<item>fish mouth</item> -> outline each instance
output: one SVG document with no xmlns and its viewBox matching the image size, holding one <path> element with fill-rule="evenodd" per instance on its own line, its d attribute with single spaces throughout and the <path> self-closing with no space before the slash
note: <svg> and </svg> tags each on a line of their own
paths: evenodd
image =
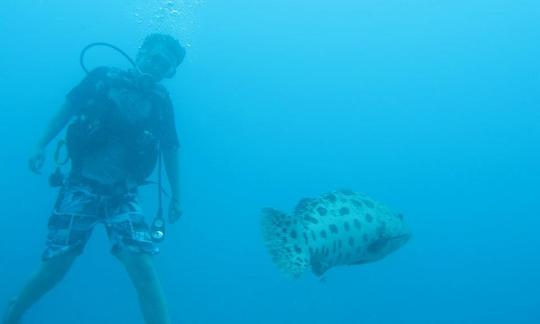
<svg viewBox="0 0 540 324">
<path fill-rule="evenodd" d="M 401 234 L 393 237 L 387 238 L 388 242 L 392 242 L 399 241 L 401 244 L 402 245 L 406 243 L 411 237 L 411 234 L 409 233 L 404 233 L 406 234 Z"/>
<path fill-rule="evenodd" d="M 405 240 L 409 240 L 411 236 L 411 234 L 409 233 L 405 233 L 407 234 L 402 234 L 389 238 L 389 240 L 401 240 L 401 239 Z"/>
<path fill-rule="evenodd" d="M 368 247 L 368 251 L 372 253 L 377 253 L 382 251 L 388 248 L 388 247 L 392 247 L 391 250 L 392 251 L 397 249 L 403 245 L 409 240 L 411 235 L 409 233 L 405 233 L 391 237 L 387 237 L 379 239 L 370 245 Z"/>
</svg>

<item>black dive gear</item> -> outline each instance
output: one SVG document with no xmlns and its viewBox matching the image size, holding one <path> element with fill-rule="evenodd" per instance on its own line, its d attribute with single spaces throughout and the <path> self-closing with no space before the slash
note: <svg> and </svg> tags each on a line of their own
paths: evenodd
<svg viewBox="0 0 540 324">
<path fill-rule="evenodd" d="M 80 171 L 84 164 L 84 160 L 97 150 L 105 146 L 112 141 L 120 143 L 124 147 L 127 161 L 137 161 L 137 163 L 126 163 L 123 167 L 129 177 L 139 183 L 144 182 L 156 167 L 159 150 L 159 142 L 163 135 L 162 122 L 165 118 L 164 103 L 165 94 L 161 87 L 154 87 L 145 90 L 139 89 L 132 73 L 110 68 L 99 68 L 92 71 L 87 78 L 97 80 L 96 92 L 92 95 L 92 99 L 82 103 L 74 120 L 68 127 L 66 135 L 66 142 L 72 164 L 72 170 L 76 172 Z"/>
<path fill-rule="evenodd" d="M 102 111 L 88 111 L 90 116 L 80 116 L 68 127 L 66 139 L 58 142 L 54 158 L 56 166 L 55 171 L 49 176 L 49 184 L 53 187 L 61 187 L 65 182 L 65 177 L 61 171 L 61 167 L 71 161 L 72 170 L 77 170 L 81 154 L 86 154 L 89 147 L 96 146 L 106 140 L 107 132 L 111 125 L 105 121 L 98 119 L 105 113 Z M 164 190 L 162 186 L 162 168 L 161 151 L 157 134 L 159 127 L 138 124 L 139 132 L 135 134 L 126 130 L 129 138 L 134 144 L 125 144 L 140 157 L 139 161 L 146 161 L 138 168 L 142 170 L 134 170 L 141 175 L 135 178 L 141 184 L 153 183 L 145 180 L 151 173 L 157 161 L 158 167 L 158 177 L 157 181 L 158 191 L 158 211 L 150 227 L 152 240 L 157 243 L 162 242 L 165 238 L 165 219 L 163 218 L 162 197 Z M 152 76 L 141 72 L 132 58 L 119 48 L 111 44 L 103 42 L 95 42 L 86 46 L 80 53 L 80 64 L 85 73 L 90 74 L 84 62 L 86 52 L 91 48 L 97 46 L 104 46 L 114 49 L 127 59 L 133 68 L 132 72 L 127 72 L 109 84 L 109 88 L 126 88 L 147 93 L 153 89 L 156 84 Z M 64 159 L 60 159 L 62 149 L 65 144 L 68 153 Z M 158 120 L 162 117 L 152 112 L 154 120 Z M 150 148 L 140 150 L 140 146 Z M 113 127 L 119 126 L 113 123 Z"/>
</svg>

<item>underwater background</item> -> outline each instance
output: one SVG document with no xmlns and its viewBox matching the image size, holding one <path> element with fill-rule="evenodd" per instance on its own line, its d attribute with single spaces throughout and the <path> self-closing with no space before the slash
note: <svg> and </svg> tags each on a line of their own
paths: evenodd
<svg viewBox="0 0 540 324">
<path fill-rule="evenodd" d="M 57 192 L 46 184 L 56 140 L 48 148 L 48 162 L 41 177 L 27 170 L 28 155 L 53 113 L 62 104 L 65 94 L 85 76 L 78 63 L 80 50 L 91 41 L 109 41 L 133 55 L 144 36 L 154 31 L 169 32 L 187 46 L 187 57 L 174 79 L 164 82 L 173 98 L 181 143 L 183 220 L 168 229 L 168 236 L 156 261 L 175 323 L 540 323 L 540 102 L 540 3 L 536 1 L 469 0 L 441 1 L 416 0 L 358 1 L 283 0 L 261 1 L 134 0 L 130 1 L 2 0 L 0 7 L 0 93 L 2 100 L 0 135 L 1 191 L 0 242 L 0 304 L 3 308 L 38 267 L 46 233 L 46 226 Z M 296 281 L 287 279 L 273 264 L 261 238 L 260 209 L 271 206 L 290 213 L 299 199 L 342 188 L 364 192 L 404 213 L 414 236 L 404 247 L 378 263 L 330 269 L 323 281 L 310 274 Z M 23 323 L 142 323 L 134 290 L 119 263 L 111 255 L 103 227 L 97 227 L 87 247 L 63 282 L 30 310 Z M 128 67 L 124 59 L 109 49 L 95 49 L 88 53 L 88 65 Z M 156 213 L 155 186 L 141 189 L 148 220 Z"/>
</svg>

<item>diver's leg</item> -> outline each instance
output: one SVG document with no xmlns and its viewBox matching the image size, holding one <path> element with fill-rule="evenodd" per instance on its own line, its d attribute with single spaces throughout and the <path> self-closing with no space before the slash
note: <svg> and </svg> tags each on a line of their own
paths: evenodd
<svg viewBox="0 0 540 324">
<path fill-rule="evenodd" d="M 137 292 L 140 305 L 143 316 L 146 324 L 169 324 L 170 320 L 164 296 L 161 285 L 159 281 L 152 256 L 145 253 L 137 253 L 124 249 L 115 253 L 115 255 L 125 267 L 134 286 Z"/>
<path fill-rule="evenodd" d="M 81 254 L 96 222 L 96 216 L 90 213 L 95 203 L 93 197 L 79 187 L 64 187 L 60 192 L 54 210 L 49 219 L 47 241 L 45 250 L 43 254 L 43 261 L 38 271 L 34 274 L 20 293 L 10 304 L 4 318 L 4 324 L 18 323 L 26 311 L 39 299 L 58 284 L 69 270 L 77 256 Z"/>
<path fill-rule="evenodd" d="M 58 284 L 68 271 L 76 258 L 81 253 L 76 251 L 71 251 L 66 253 L 57 255 L 47 260 L 43 261 L 39 269 L 31 278 L 20 293 L 10 304 L 3 320 L 3 324 L 13 324 L 18 323 L 26 311 L 39 299 Z"/>
</svg>

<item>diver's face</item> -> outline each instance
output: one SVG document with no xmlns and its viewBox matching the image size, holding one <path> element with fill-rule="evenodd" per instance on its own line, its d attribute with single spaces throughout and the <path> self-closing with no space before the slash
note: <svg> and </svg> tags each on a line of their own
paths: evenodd
<svg viewBox="0 0 540 324">
<path fill-rule="evenodd" d="M 149 51 L 145 53 L 138 56 L 137 63 L 138 67 L 141 72 L 152 76 L 156 82 L 160 81 L 164 78 L 173 76 L 175 71 L 175 66 L 170 58 L 164 53 L 160 51 L 155 50 L 153 51 Z"/>
</svg>

